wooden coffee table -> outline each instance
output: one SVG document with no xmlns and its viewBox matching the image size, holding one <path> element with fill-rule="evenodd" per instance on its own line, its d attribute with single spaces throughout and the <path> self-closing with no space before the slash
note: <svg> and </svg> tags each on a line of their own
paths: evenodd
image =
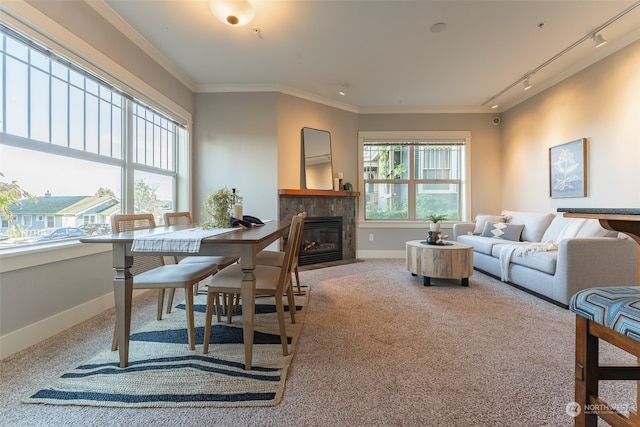
<svg viewBox="0 0 640 427">
<path fill-rule="evenodd" d="M 432 278 L 462 279 L 462 286 L 468 286 L 468 279 L 473 273 L 473 246 L 458 242 L 449 242 L 445 245 L 430 245 L 418 240 L 406 242 L 406 265 L 408 270 L 415 276 L 420 275 L 424 277 L 424 286 L 430 286 Z"/>
</svg>

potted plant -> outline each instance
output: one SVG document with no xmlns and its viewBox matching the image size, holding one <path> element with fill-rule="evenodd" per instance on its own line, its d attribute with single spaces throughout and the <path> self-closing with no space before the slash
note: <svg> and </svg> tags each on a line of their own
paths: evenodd
<svg viewBox="0 0 640 427">
<path fill-rule="evenodd" d="M 226 186 L 209 195 L 204 203 L 204 209 L 202 213 L 212 219 L 211 220 L 200 225 L 204 228 L 226 228 L 230 227 L 230 218 L 232 216 L 234 205 L 241 202 L 241 198 L 236 191 L 231 192 Z"/>
<path fill-rule="evenodd" d="M 447 214 L 431 214 L 427 216 L 427 219 L 431 221 L 430 228 L 430 230 L 436 232 L 440 230 L 440 221 L 441 221 L 447 218 Z"/>
</svg>

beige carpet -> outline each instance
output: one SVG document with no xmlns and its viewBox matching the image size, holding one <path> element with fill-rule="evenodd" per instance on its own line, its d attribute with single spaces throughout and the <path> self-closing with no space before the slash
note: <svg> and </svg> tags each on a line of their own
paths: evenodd
<svg viewBox="0 0 640 427">
<path fill-rule="evenodd" d="M 0 420 L 7 425 L 30 426 L 121 426 L 173 425 L 257 426 L 572 426 L 574 421 L 565 413 L 565 406 L 573 400 L 574 317 L 572 313 L 476 272 L 465 289 L 458 282 L 434 281 L 431 287 L 422 287 L 422 278 L 407 273 L 403 260 L 366 260 L 359 263 L 301 272 L 302 282 L 312 288 L 306 319 L 289 372 L 283 399 L 278 406 L 259 408 L 187 408 L 131 409 L 53 406 L 20 404 L 21 397 L 48 379 L 83 361 L 110 340 L 112 316 L 108 313 L 4 361 L 2 365 L 2 380 Z M 628 382 L 622 387 L 603 386 L 611 402 L 633 408 L 636 383 Z M 153 296 L 135 301 L 138 316 L 153 317 L 154 301 Z M 634 362 L 633 358 L 614 349 L 602 348 L 605 359 L 611 362 Z"/>
<path fill-rule="evenodd" d="M 287 311 L 285 318 L 289 355 L 283 356 L 274 297 L 256 297 L 253 355 L 253 368 L 247 372 L 245 368 L 241 306 L 229 325 L 225 315 L 218 324 L 214 316 L 208 353 L 203 355 L 204 329 L 207 292 L 203 290 L 194 297 L 195 351 L 189 350 L 184 302 L 176 305 L 170 314 L 165 314 L 161 320 L 152 320 L 131 334 L 128 368 L 119 368 L 119 353 L 107 348 L 80 365 L 71 369 L 23 398 L 24 403 L 63 405 L 80 405 L 129 408 L 160 407 L 219 407 L 270 406 L 278 404 L 282 398 L 288 371 L 304 319 L 309 292 L 304 295 L 294 297 L 297 310 L 294 325 Z"/>
</svg>

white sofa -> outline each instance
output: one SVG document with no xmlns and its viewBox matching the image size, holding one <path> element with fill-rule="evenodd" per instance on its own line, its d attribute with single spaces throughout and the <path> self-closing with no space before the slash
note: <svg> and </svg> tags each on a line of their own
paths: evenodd
<svg viewBox="0 0 640 427">
<path fill-rule="evenodd" d="M 638 263 L 636 242 L 624 235 L 609 231 L 601 227 L 597 220 L 574 218 L 564 218 L 562 214 L 504 211 L 499 215 L 478 215 L 475 222 L 455 223 L 453 229 L 454 240 L 472 245 L 474 249 L 474 268 L 491 275 L 566 307 L 572 295 L 581 290 L 592 287 L 637 285 Z"/>
</svg>

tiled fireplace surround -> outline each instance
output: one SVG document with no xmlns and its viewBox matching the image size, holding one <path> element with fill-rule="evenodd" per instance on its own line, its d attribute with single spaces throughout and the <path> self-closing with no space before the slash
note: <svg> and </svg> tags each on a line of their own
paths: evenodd
<svg viewBox="0 0 640 427">
<path fill-rule="evenodd" d="M 350 194 L 344 191 L 318 190 L 295 190 L 283 189 L 279 191 L 279 213 L 280 219 L 289 219 L 300 212 L 307 212 L 307 217 L 325 217 L 338 216 L 342 217 L 342 259 L 346 260 L 355 259 L 356 249 L 356 198 L 359 194 L 356 192 Z"/>
</svg>

